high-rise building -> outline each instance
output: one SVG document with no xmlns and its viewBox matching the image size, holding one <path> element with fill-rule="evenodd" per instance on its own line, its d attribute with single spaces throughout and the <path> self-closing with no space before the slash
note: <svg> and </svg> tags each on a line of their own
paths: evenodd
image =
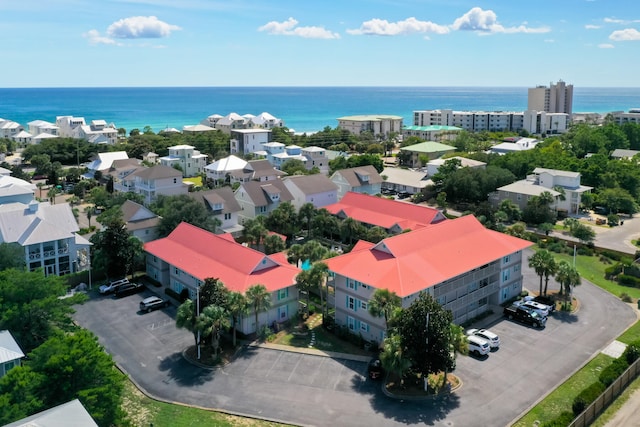
<svg viewBox="0 0 640 427">
<path fill-rule="evenodd" d="M 573 89 L 573 85 L 568 85 L 560 79 L 556 84 L 550 83 L 550 87 L 540 86 L 528 89 L 528 110 L 543 111 L 550 113 L 565 113 L 571 115 L 572 113 Z"/>
</svg>

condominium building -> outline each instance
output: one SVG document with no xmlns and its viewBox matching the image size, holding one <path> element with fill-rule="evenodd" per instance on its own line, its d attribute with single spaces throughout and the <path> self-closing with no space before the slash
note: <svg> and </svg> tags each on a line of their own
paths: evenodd
<svg viewBox="0 0 640 427">
<path fill-rule="evenodd" d="M 528 110 L 544 111 L 548 113 L 564 113 L 570 115 L 572 114 L 573 92 L 573 85 L 567 85 L 564 81 L 560 80 L 556 83 L 550 83 L 549 87 L 541 86 L 528 89 Z"/>
<path fill-rule="evenodd" d="M 388 137 L 392 132 L 401 133 L 402 131 L 403 123 L 403 118 L 399 116 L 389 115 L 356 115 L 354 116 L 347 116 L 338 118 L 338 126 L 340 129 L 344 129 L 355 135 L 359 135 L 364 132 L 370 132 L 375 136 Z"/>
</svg>

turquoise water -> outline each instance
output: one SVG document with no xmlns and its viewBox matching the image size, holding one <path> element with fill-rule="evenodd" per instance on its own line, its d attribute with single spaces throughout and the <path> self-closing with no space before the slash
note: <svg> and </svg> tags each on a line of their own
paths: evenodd
<svg viewBox="0 0 640 427">
<path fill-rule="evenodd" d="M 54 122 L 57 115 L 70 115 L 83 117 L 88 121 L 102 119 L 129 130 L 149 126 L 156 132 L 167 127 L 182 129 L 183 126 L 196 124 L 211 114 L 226 115 L 231 112 L 256 115 L 266 111 L 285 121 L 286 126 L 300 132 L 313 132 L 328 126 L 335 129 L 338 117 L 359 114 L 388 114 L 402 116 L 406 124 L 411 123 L 414 110 L 433 109 L 524 111 L 527 107 L 527 87 L 492 88 L 488 87 L 203 87 L 181 87 L 177 88 L 24 88 L 0 89 L 0 117 L 24 124 L 37 119 Z M 585 88 L 575 87 L 574 92 L 574 112 L 607 112 L 640 107 L 640 88 Z"/>
<path fill-rule="evenodd" d="M 311 264 L 310 260 L 307 259 L 302 262 L 301 269 L 304 271 L 309 270 L 311 268 Z"/>
</svg>

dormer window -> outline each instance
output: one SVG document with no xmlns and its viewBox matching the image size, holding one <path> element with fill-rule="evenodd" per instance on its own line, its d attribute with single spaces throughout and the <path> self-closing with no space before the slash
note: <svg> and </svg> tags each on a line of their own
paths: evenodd
<svg viewBox="0 0 640 427">
<path fill-rule="evenodd" d="M 223 204 L 221 203 L 215 203 L 213 206 L 213 210 L 217 210 L 216 211 L 224 209 L 223 208 Z"/>
</svg>

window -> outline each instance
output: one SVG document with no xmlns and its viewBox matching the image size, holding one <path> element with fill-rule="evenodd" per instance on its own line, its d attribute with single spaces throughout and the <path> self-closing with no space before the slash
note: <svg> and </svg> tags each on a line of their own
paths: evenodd
<svg viewBox="0 0 640 427">
<path fill-rule="evenodd" d="M 355 320 L 353 317 L 349 316 L 347 316 L 347 323 L 349 330 L 354 331 L 355 331 Z"/>
<path fill-rule="evenodd" d="M 347 297 L 347 308 L 353 311 L 356 311 L 356 302 L 355 298 L 348 296 Z"/>
<path fill-rule="evenodd" d="M 360 301 L 360 306 L 363 310 L 367 310 L 367 302 L 362 301 L 361 303 Z"/>
<path fill-rule="evenodd" d="M 176 267 L 174 267 L 174 274 L 178 276 L 180 275 L 180 270 Z"/>
<path fill-rule="evenodd" d="M 513 268 L 514 272 L 519 272 L 520 270 L 520 264 L 515 264 Z"/>
<path fill-rule="evenodd" d="M 288 298 L 288 288 L 286 288 L 278 291 L 278 300 L 280 300 Z"/>
<path fill-rule="evenodd" d="M 174 184 L 178 183 L 177 182 L 177 178 L 174 178 L 173 181 Z"/>
<path fill-rule="evenodd" d="M 367 323 L 363 322 L 361 322 L 360 325 L 360 330 L 363 332 L 368 332 L 369 330 L 369 325 Z"/>
<path fill-rule="evenodd" d="M 224 215 L 224 219 L 226 220 L 230 220 L 231 218 L 231 213 L 225 213 Z"/>
<path fill-rule="evenodd" d="M 504 264 L 505 263 L 509 263 L 510 261 L 510 255 L 507 256 L 506 255 L 503 259 Z"/>
<path fill-rule="evenodd" d="M 510 278 L 510 270 L 507 270 L 503 271 L 503 282 L 507 282 Z"/>
</svg>

